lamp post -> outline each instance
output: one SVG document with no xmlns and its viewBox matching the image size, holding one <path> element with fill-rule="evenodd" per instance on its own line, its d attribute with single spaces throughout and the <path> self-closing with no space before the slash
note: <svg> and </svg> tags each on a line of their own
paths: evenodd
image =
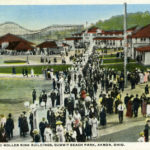
<svg viewBox="0 0 150 150">
<path fill-rule="evenodd" d="M 127 67 L 126 69 L 127 63 L 127 20 L 126 22 L 127 18 L 127 5 L 128 4 L 124 3 L 124 79 L 125 87 L 127 87 Z"/>
<path fill-rule="evenodd" d="M 60 105 L 63 106 L 64 106 L 64 80 L 62 74 L 61 77 L 59 81 L 60 85 L 60 90 L 59 88 L 60 96 Z"/>
<path fill-rule="evenodd" d="M 29 57 L 27 53 L 27 56 L 26 61 L 28 65 L 29 63 Z"/>
</svg>

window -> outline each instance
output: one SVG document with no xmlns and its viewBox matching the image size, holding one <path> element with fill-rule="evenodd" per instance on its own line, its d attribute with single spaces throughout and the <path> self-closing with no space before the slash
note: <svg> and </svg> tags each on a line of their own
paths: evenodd
<svg viewBox="0 0 150 150">
<path fill-rule="evenodd" d="M 113 41 L 113 45 L 115 45 L 115 41 Z"/>
<path fill-rule="evenodd" d="M 120 41 L 120 45 L 122 46 L 122 41 Z"/>
</svg>

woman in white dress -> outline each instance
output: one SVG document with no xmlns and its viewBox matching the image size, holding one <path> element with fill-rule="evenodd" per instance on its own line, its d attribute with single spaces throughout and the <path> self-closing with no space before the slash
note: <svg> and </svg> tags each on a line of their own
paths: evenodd
<svg viewBox="0 0 150 150">
<path fill-rule="evenodd" d="M 97 132 L 98 125 L 98 121 L 96 117 L 94 115 L 91 121 L 92 129 L 92 138 L 96 138 L 98 135 L 98 130 Z"/>
<path fill-rule="evenodd" d="M 50 108 L 52 108 L 52 101 L 50 95 L 47 96 L 47 101 L 46 106 Z"/>
<path fill-rule="evenodd" d="M 56 132 L 58 137 L 59 142 L 65 142 L 64 131 L 64 129 L 62 125 L 62 122 L 59 121 L 55 124 L 57 124 L 56 128 Z"/>
<path fill-rule="evenodd" d="M 75 128 L 73 128 L 72 135 L 72 136 L 73 141 L 71 142 L 77 142 L 77 133 Z"/>
<path fill-rule="evenodd" d="M 69 116 L 66 122 L 66 130 L 68 131 L 72 131 L 72 125 L 73 121 L 71 117 L 72 116 Z"/>
<path fill-rule="evenodd" d="M 53 134 L 52 130 L 48 124 L 44 131 L 45 142 L 53 142 Z"/>
<path fill-rule="evenodd" d="M 5 126 L 6 122 L 6 117 L 2 114 L 1 113 L 0 120 L 0 127 L 4 128 L 3 127 Z"/>
<path fill-rule="evenodd" d="M 139 74 L 140 78 L 140 82 L 141 84 L 144 83 L 144 74 L 142 73 Z"/>
<path fill-rule="evenodd" d="M 140 132 L 140 136 L 137 141 L 140 142 L 145 142 L 144 132 Z"/>
</svg>

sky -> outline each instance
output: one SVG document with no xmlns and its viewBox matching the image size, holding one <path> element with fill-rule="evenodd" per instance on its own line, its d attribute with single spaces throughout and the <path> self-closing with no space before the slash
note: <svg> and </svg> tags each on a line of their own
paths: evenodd
<svg viewBox="0 0 150 150">
<path fill-rule="evenodd" d="M 14 22 L 24 27 L 29 29 L 34 30 L 40 29 L 51 25 L 58 24 L 81 24 L 85 25 L 87 20 L 88 24 L 95 23 L 99 20 L 104 20 L 109 18 L 115 15 L 119 15 L 123 14 L 123 5 L 120 5 L 112 4 L 110 5 L 15 5 L 11 6 L 7 5 L 1 5 L 0 8 L 0 24 L 6 22 Z M 150 4 L 131 4 L 127 6 L 127 11 L 128 13 L 132 13 L 140 11 L 141 12 L 150 11 Z"/>
</svg>

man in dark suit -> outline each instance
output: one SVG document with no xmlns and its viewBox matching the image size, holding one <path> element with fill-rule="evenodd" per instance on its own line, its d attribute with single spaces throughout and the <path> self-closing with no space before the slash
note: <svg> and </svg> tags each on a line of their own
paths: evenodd
<svg viewBox="0 0 150 150">
<path fill-rule="evenodd" d="M 92 134 L 91 129 L 92 128 L 89 118 L 89 116 L 86 116 L 85 129 L 84 128 L 86 139 L 88 139 L 86 140 L 91 139 Z"/>
<path fill-rule="evenodd" d="M 126 106 L 127 109 L 128 102 L 130 98 L 129 99 L 128 93 L 127 93 L 124 99 L 124 103 Z"/>
<path fill-rule="evenodd" d="M 32 93 L 33 105 L 36 99 L 36 90 L 34 88 Z"/>
<path fill-rule="evenodd" d="M 76 128 L 77 136 L 77 142 L 85 142 L 85 137 L 86 139 L 85 132 L 85 131 L 81 123 L 78 124 L 80 125 Z"/>
<path fill-rule="evenodd" d="M 49 125 L 51 125 L 52 119 L 52 111 L 50 107 L 49 110 L 47 112 L 47 118 Z"/>
<path fill-rule="evenodd" d="M 137 117 L 138 115 L 138 110 L 140 103 L 140 98 L 139 100 L 138 95 L 137 93 L 136 98 L 134 98 L 133 103 L 133 109 L 134 117 Z"/>
<path fill-rule="evenodd" d="M 56 95 L 55 91 L 52 91 L 51 95 L 50 95 L 52 103 L 52 107 L 54 107 L 56 99 Z"/>
<path fill-rule="evenodd" d="M 21 114 L 18 119 L 18 126 L 20 129 L 20 137 L 23 136 L 22 125 L 23 118 L 23 114 Z"/>
<path fill-rule="evenodd" d="M 44 133 L 47 123 L 45 120 L 45 118 L 42 118 L 42 120 L 39 124 L 40 134 L 42 138 L 42 142 L 46 141 L 44 139 Z"/>
<path fill-rule="evenodd" d="M 6 133 L 9 140 L 14 137 L 13 136 L 14 123 L 13 119 L 10 117 L 13 115 L 9 114 L 8 117 L 8 118 L 5 125 Z"/>
<path fill-rule="evenodd" d="M 53 90 L 57 89 L 56 88 L 56 82 L 54 78 L 53 80 Z"/>
<path fill-rule="evenodd" d="M 27 118 L 25 114 L 27 113 L 25 112 L 23 112 L 23 115 L 21 124 L 21 128 L 23 135 L 23 137 L 25 137 L 27 132 L 29 131 L 29 128 Z"/>
<path fill-rule="evenodd" d="M 33 128 L 34 130 L 33 123 L 33 113 L 31 111 L 29 118 L 30 127 L 31 131 L 30 129 L 30 134 L 33 138 Z"/>
<path fill-rule="evenodd" d="M 148 120 L 150 119 L 146 120 L 146 123 L 144 131 L 145 142 L 149 142 L 149 126 L 150 120 Z"/>
<path fill-rule="evenodd" d="M 45 101 L 45 109 L 46 107 L 47 99 L 47 95 L 45 91 L 43 89 L 42 100 L 44 103 Z"/>
</svg>

